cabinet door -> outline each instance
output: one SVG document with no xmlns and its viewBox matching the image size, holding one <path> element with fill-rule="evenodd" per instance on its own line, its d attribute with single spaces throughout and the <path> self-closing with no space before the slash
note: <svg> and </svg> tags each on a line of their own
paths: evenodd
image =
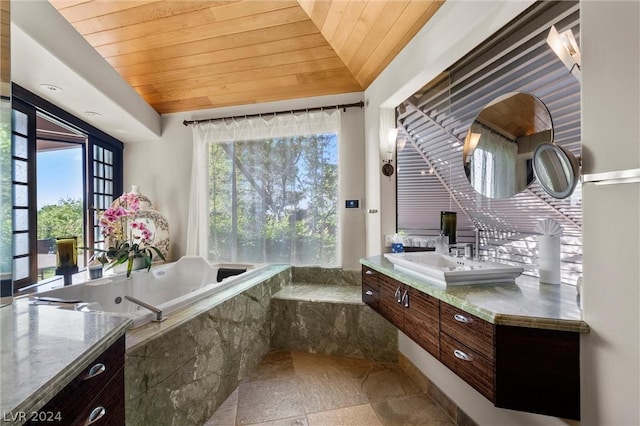
<svg viewBox="0 0 640 426">
<path fill-rule="evenodd" d="M 379 313 L 399 329 L 403 327 L 403 308 L 399 300 L 402 299 L 403 285 L 397 281 L 383 275 L 379 277 L 380 286 L 379 297 Z"/>
<path fill-rule="evenodd" d="M 405 334 L 426 350 L 437 358 L 439 354 L 439 300 L 414 289 L 409 287 L 405 287 L 407 294 L 407 301 L 405 302 L 404 321 L 402 329 Z"/>
<path fill-rule="evenodd" d="M 555 330 L 550 330 L 498 325 L 496 329 L 496 406 L 500 407 L 539 413 L 564 418 L 580 420 L 580 333 Z"/>
</svg>

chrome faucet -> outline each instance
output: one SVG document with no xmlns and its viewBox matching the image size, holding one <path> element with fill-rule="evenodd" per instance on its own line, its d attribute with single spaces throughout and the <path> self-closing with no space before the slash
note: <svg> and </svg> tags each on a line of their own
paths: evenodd
<svg viewBox="0 0 640 426">
<path fill-rule="evenodd" d="M 466 243 L 464 247 L 464 257 L 471 260 L 475 259 L 475 255 L 474 244 L 472 243 Z"/>
<path fill-rule="evenodd" d="M 166 320 L 163 316 L 162 310 L 156 307 L 138 299 L 131 296 L 125 295 L 124 298 L 125 299 L 133 303 L 143 307 L 155 313 L 156 315 L 156 319 L 152 321 L 154 322 L 160 322 Z"/>
<path fill-rule="evenodd" d="M 435 241 L 435 253 L 449 254 L 449 237 L 441 233 L 439 236 L 434 239 Z"/>
</svg>

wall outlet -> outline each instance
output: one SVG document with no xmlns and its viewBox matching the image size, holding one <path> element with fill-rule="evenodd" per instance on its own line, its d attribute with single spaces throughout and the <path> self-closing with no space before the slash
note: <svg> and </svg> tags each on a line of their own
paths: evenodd
<svg viewBox="0 0 640 426">
<path fill-rule="evenodd" d="M 393 235 L 385 235 L 385 247 L 391 247 L 392 245 L 393 239 Z"/>
</svg>

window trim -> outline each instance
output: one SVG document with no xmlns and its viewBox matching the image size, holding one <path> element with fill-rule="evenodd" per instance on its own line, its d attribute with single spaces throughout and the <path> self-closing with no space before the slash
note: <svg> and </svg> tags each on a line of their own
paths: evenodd
<svg viewBox="0 0 640 426">
<path fill-rule="evenodd" d="M 12 107 L 28 115 L 31 127 L 29 138 L 34 138 L 33 143 L 29 143 L 29 150 L 33 149 L 33 161 L 35 161 L 36 139 L 36 113 L 40 112 L 79 130 L 87 135 L 87 140 L 84 147 L 83 176 L 83 206 L 85 217 L 85 237 L 89 246 L 93 240 L 95 220 L 95 207 L 93 203 L 94 196 L 93 151 L 95 145 L 113 152 L 113 197 L 122 193 L 123 189 L 123 157 L 124 143 L 57 106 L 16 84 L 12 82 Z M 29 185 L 29 252 L 32 257 L 37 253 L 37 227 L 35 226 L 37 218 L 37 194 L 35 185 Z M 12 283 L 14 292 L 37 282 L 37 262 L 32 259 L 29 266 L 29 277 Z M 28 179 L 36 183 L 36 167 L 32 166 L 31 157 L 30 158 Z"/>
</svg>

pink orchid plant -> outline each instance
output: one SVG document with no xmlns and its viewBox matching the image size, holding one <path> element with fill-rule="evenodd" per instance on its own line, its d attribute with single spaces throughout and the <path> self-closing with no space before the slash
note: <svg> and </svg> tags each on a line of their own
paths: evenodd
<svg viewBox="0 0 640 426">
<path fill-rule="evenodd" d="M 108 250 L 96 250 L 103 253 L 97 258 L 103 263 L 110 263 L 108 269 L 121 264 L 127 263 L 127 277 L 129 277 L 133 268 L 134 258 L 142 258 L 146 269 L 150 270 L 155 255 L 165 260 L 163 255 L 158 248 L 153 245 L 153 234 L 145 223 L 136 221 L 137 212 L 140 208 L 140 200 L 138 194 L 133 192 L 123 194 L 105 211 L 99 216 L 99 224 L 102 228 L 101 232 L 108 247 Z"/>
</svg>

